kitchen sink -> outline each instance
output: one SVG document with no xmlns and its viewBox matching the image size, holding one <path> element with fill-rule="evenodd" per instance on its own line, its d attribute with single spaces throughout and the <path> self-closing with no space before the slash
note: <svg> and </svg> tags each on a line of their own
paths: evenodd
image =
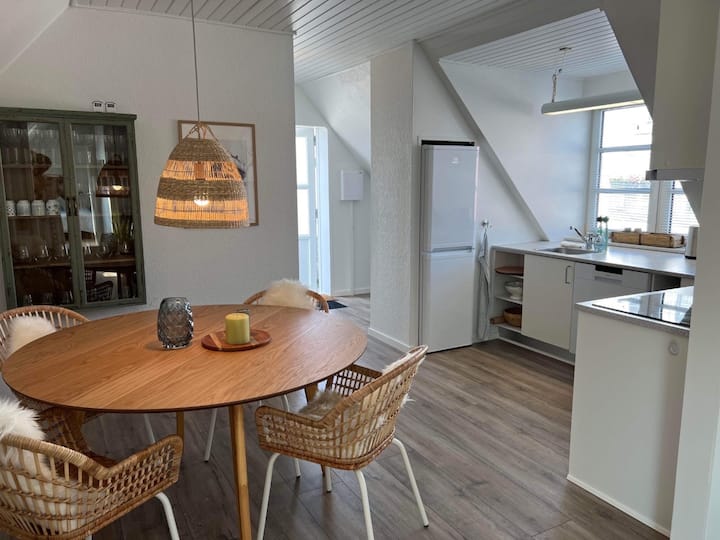
<svg viewBox="0 0 720 540">
<path fill-rule="evenodd" d="M 548 248 L 542 248 L 537 251 L 542 251 L 549 252 L 572 255 L 581 255 L 594 253 L 594 251 L 582 248 L 567 247 L 561 246 L 562 247 Z"/>
</svg>

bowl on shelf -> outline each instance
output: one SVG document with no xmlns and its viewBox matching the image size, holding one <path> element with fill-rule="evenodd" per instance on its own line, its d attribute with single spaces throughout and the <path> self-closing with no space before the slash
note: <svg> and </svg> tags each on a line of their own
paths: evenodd
<svg viewBox="0 0 720 540">
<path fill-rule="evenodd" d="M 514 300 L 518 300 L 518 301 L 522 299 L 523 289 L 523 283 L 520 281 L 512 281 L 504 283 L 504 287 L 509 294 L 511 299 Z"/>
<path fill-rule="evenodd" d="M 503 311 L 503 315 L 506 323 L 512 326 L 521 327 L 522 315 L 522 308 L 518 306 L 519 307 L 511 307 Z"/>
</svg>

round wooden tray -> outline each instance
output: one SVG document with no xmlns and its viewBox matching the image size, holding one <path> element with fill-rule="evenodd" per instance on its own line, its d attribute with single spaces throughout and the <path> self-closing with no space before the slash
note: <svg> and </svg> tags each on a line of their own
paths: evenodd
<svg viewBox="0 0 720 540">
<path fill-rule="evenodd" d="M 256 329 L 250 329 L 251 338 L 250 342 L 243 344 L 230 344 L 225 341 L 225 332 L 212 332 L 206 335 L 202 338 L 201 343 L 204 347 L 211 350 L 227 352 L 232 352 L 253 349 L 265 345 L 271 341 L 271 337 L 269 333 L 265 331 Z"/>
</svg>

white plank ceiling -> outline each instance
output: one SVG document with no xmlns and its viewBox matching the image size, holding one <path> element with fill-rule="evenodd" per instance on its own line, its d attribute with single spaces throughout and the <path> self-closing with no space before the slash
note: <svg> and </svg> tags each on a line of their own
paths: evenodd
<svg viewBox="0 0 720 540">
<path fill-rule="evenodd" d="M 594 10 L 565 19 L 445 57 L 444 60 L 525 71 L 552 73 L 560 65 L 564 77 L 583 78 L 628 70 L 626 62 L 610 25 L 604 13 L 598 10 Z M 572 47 L 567 53 L 560 52 L 560 47 Z"/>
<path fill-rule="evenodd" d="M 479 20 L 516 8 L 524 8 L 531 3 L 526 0 L 193 0 L 196 19 L 294 33 L 295 80 L 302 83 L 347 69 L 367 61 L 374 56 L 413 40 L 431 43 L 441 37 L 446 44 L 457 33 L 457 39 L 466 38 L 468 21 Z M 538 71 L 555 68 L 559 57 L 558 47 L 568 45 L 574 48 L 566 57 L 564 70 L 567 76 L 586 76 L 625 69 L 621 54 L 603 14 L 597 11 L 588 15 L 579 16 L 486 44 L 448 57 L 454 61 Z M 191 10 L 190 0 L 72 0 L 73 6 L 115 10 L 151 12 L 155 14 L 190 18 Z"/>
</svg>

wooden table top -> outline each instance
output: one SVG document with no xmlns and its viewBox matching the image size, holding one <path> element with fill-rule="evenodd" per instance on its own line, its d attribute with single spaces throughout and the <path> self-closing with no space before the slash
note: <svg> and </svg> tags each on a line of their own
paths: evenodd
<svg viewBox="0 0 720 540">
<path fill-rule="evenodd" d="M 368 339 L 362 330 L 347 320 L 319 311 L 273 306 L 194 306 L 194 339 L 186 349 L 164 350 L 157 338 L 157 311 L 143 311 L 93 321 L 43 337 L 25 346 L 10 357 L 3 366 L 3 377 L 11 388 L 24 396 L 47 403 L 77 409 L 114 412 L 154 412 L 202 409 L 253 401 L 292 391 L 321 380 L 355 362 L 365 349 Z M 224 330 L 224 316 L 239 307 L 250 309 L 251 326 L 269 332 L 273 341 L 251 351 L 221 352 L 205 349 L 200 342 L 205 334 Z"/>
</svg>

